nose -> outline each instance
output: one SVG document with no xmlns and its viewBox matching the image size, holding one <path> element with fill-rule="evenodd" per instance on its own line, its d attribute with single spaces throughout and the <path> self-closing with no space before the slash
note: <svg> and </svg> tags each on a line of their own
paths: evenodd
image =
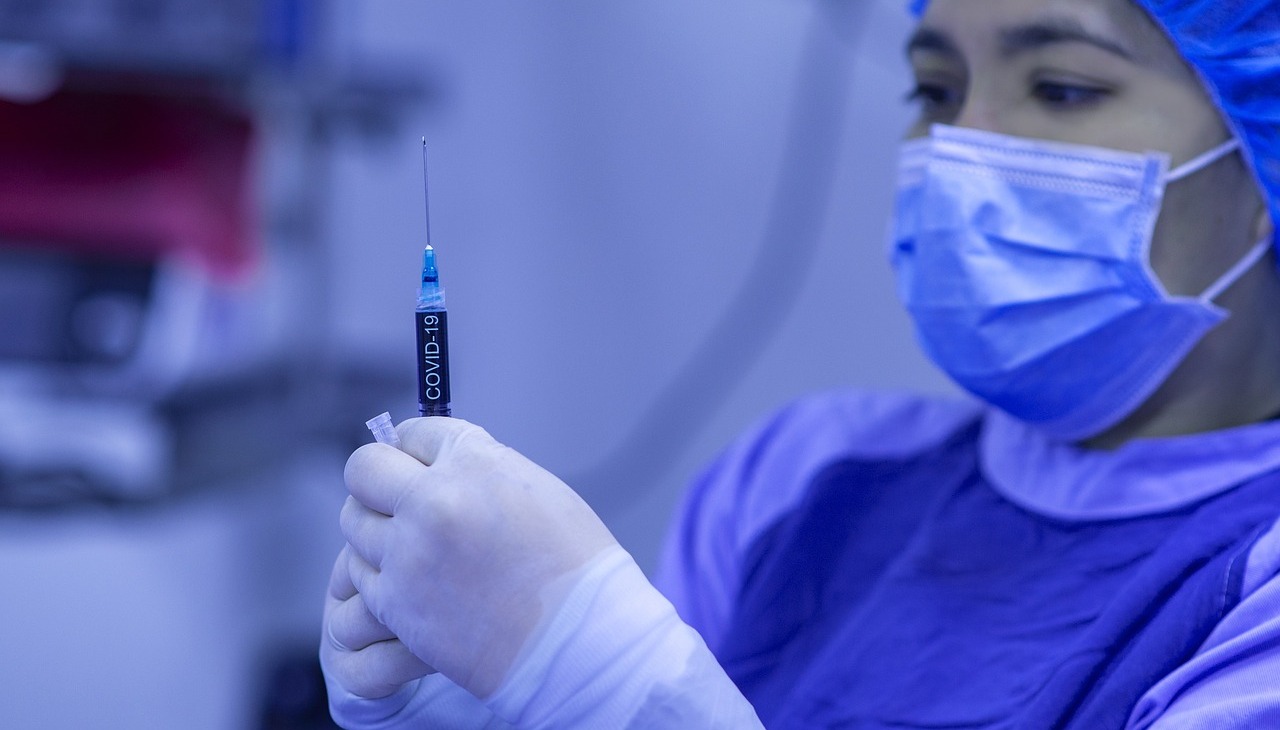
<svg viewBox="0 0 1280 730">
<path fill-rule="evenodd" d="M 953 126 L 991 132 L 1002 132 L 1001 115 L 995 107 L 978 94 L 972 92 L 967 95 L 957 114 L 951 123 Z"/>
<path fill-rule="evenodd" d="M 985 68 L 971 68 L 963 90 L 963 95 L 951 124 L 958 127 L 998 133 L 1010 133 L 1010 127 L 1017 122 L 1012 118 L 1017 110 L 1008 88 L 1010 82 L 1005 74 Z"/>
</svg>

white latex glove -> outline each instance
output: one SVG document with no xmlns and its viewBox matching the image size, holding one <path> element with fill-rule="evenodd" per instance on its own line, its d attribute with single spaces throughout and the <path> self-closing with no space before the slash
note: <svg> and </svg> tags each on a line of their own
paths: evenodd
<svg viewBox="0 0 1280 730">
<path fill-rule="evenodd" d="M 333 718 L 347 730 L 419 730 L 423 728 L 449 728 L 453 730 L 556 730 L 560 728 L 625 728 L 629 730 L 762 730 L 755 713 L 717 663 L 696 632 L 679 620 L 671 604 L 656 591 L 621 546 L 607 549 L 544 592 L 544 605 L 559 606 L 535 631 L 501 686 L 483 703 L 439 673 L 411 681 L 387 697 L 372 699 L 357 697 L 336 683 L 333 673 L 326 668 Z"/>
<path fill-rule="evenodd" d="M 331 715 L 339 726 L 351 730 L 419 730 L 423 728 L 450 728 L 454 730 L 509 730 L 510 726 L 497 720 L 479 701 L 441 676 L 416 657 L 387 629 L 372 616 L 348 577 L 348 547 L 343 549 L 335 564 L 325 602 L 323 635 L 320 650 L 320 659 L 325 677 Z"/>
<path fill-rule="evenodd" d="M 332 571 L 324 606 L 323 624 L 325 628 L 321 643 L 320 659 L 331 695 L 341 695 L 341 690 L 362 698 L 383 698 L 394 694 L 405 684 L 434 671 L 410 652 L 390 631 L 373 617 L 351 580 L 348 569 L 350 547 L 346 547 L 339 555 Z"/>
<path fill-rule="evenodd" d="M 352 633 L 333 637 L 345 646 L 370 640 L 339 672 L 351 686 L 372 693 L 387 691 L 398 680 L 423 668 L 406 661 L 394 641 L 380 647 L 377 623 L 387 628 L 414 656 L 478 698 L 485 698 L 499 686 L 534 628 L 559 605 L 548 599 L 558 582 L 617 542 L 592 510 L 558 478 L 493 439 L 485 430 L 456 418 L 425 418 L 408 420 L 398 426 L 402 451 L 378 443 L 361 447 L 347 461 L 346 482 L 351 495 L 341 513 L 341 526 L 350 548 L 346 552 L 349 578 L 373 621 L 365 621 L 350 597 L 342 604 L 350 619 L 328 624 L 335 630 Z"/>
</svg>

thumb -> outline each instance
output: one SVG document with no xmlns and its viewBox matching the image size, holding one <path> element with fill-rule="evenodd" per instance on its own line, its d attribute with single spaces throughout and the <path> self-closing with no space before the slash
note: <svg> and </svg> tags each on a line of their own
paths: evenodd
<svg viewBox="0 0 1280 730">
<path fill-rule="evenodd" d="M 406 420 L 396 427 L 402 442 L 402 450 L 428 466 L 435 464 L 458 442 L 471 439 L 478 439 L 491 444 L 497 443 L 483 428 L 465 420 L 448 417 L 425 417 Z"/>
</svg>

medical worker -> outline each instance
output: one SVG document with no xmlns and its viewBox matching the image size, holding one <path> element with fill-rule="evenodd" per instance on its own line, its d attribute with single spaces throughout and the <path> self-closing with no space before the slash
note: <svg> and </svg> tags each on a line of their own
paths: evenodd
<svg viewBox="0 0 1280 730">
<path fill-rule="evenodd" d="M 656 590 L 585 504 L 562 482 L 462 420 L 418 419 L 400 425 L 405 451 L 370 444 L 350 457 L 341 525 L 349 543 L 334 567 L 321 652 L 335 717 L 350 728 L 1214 728 L 1280 728 L 1280 283 L 1272 243 L 1280 182 L 1280 0 L 931 0 L 908 44 L 920 116 L 902 150 L 891 253 L 900 291 L 924 348 L 979 404 L 838 392 L 799 401 L 741 438 L 695 482 L 676 523 Z"/>
</svg>

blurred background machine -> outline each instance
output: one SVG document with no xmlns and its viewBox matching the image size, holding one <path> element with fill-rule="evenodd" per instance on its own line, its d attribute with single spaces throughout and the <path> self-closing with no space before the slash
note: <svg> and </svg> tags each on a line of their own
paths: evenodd
<svg viewBox="0 0 1280 730">
<path fill-rule="evenodd" d="M 335 68 L 324 50 L 327 6 L 316 0 L 83 0 L 60 2 L 0 1 L 0 332 L 0 391 L 10 414 L 0 431 L 0 503 L 50 503 L 83 497 L 130 499 L 157 496 L 225 473 L 255 455 L 238 448 L 205 465 L 208 443 L 186 449 L 187 430 L 212 410 L 263 417 L 264 399 L 300 399 L 276 407 L 323 408 L 328 362 L 323 336 L 301 336 L 307 320 L 326 319 L 328 243 L 324 237 L 325 146 L 333 135 L 387 136 L 398 113 L 427 99 L 421 72 L 373 73 L 346 64 Z M 275 455 L 293 429 L 282 429 L 260 443 Z"/>
</svg>

